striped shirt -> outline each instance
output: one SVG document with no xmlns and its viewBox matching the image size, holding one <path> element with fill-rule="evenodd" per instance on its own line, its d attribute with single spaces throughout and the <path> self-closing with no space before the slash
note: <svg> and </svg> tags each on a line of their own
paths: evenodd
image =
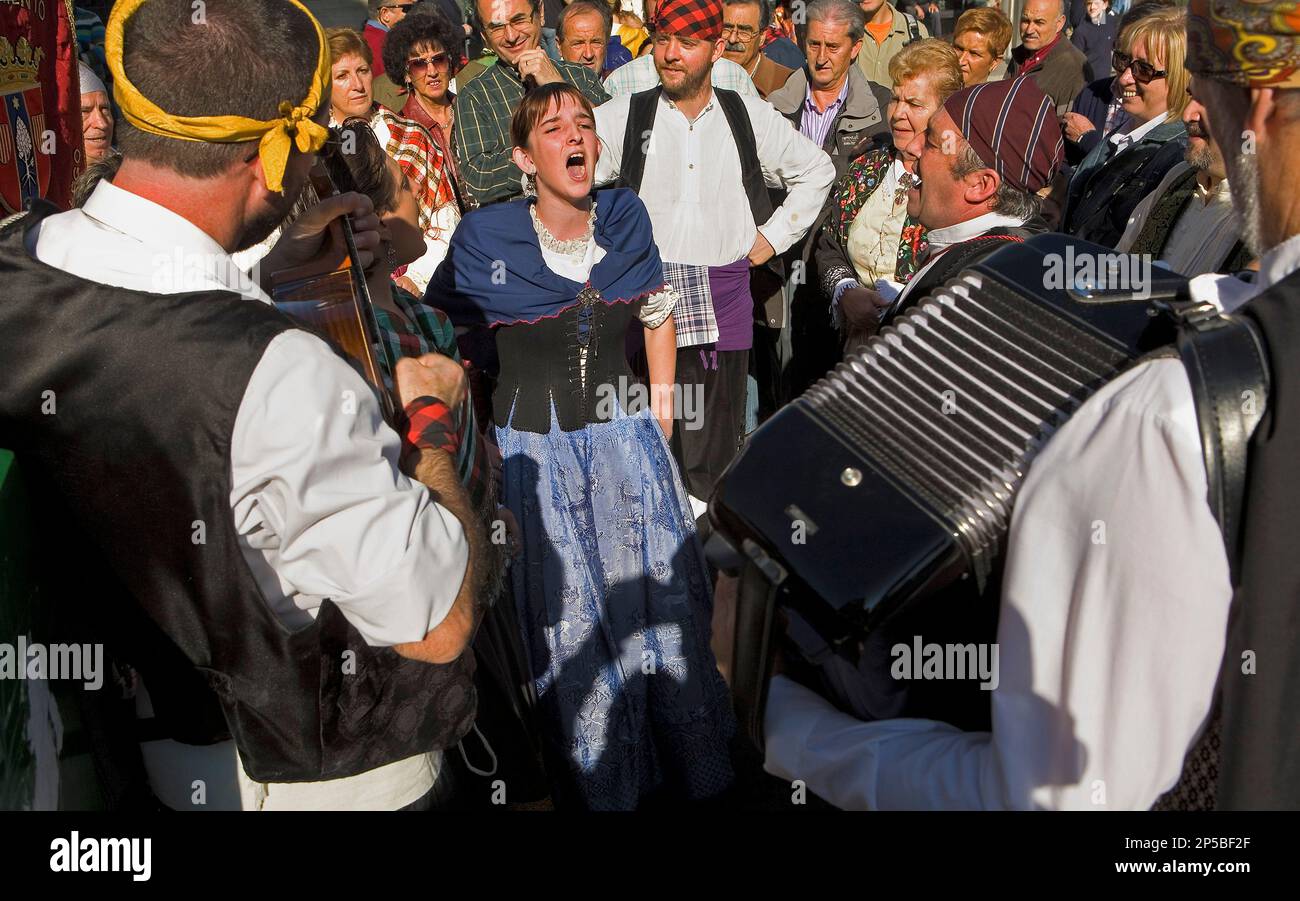
<svg viewBox="0 0 1300 901">
<path fill-rule="evenodd" d="M 807 87 L 800 128 L 801 133 L 808 138 L 819 148 L 824 147 L 826 138 L 832 127 L 839 112 L 846 100 L 850 84 L 846 77 L 844 85 L 835 101 L 829 104 L 824 112 L 818 110 L 812 95 L 811 84 Z"/>
<path fill-rule="evenodd" d="M 463 185 L 471 196 L 481 204 L 510 199 L 522 193 L 522 172 L 511 160 L 510 124 L 513 114 L 524 94 L 524 86 L 514 68 L 502 62 L 488 68 L 466 85 L 457 96 L 454 128 L 455 152 Z M 609 99 L 596 74 L 585 66 L 564 61 L 552 61 L 564 80 L 578 88 L 595 106 Z"/>
</svg>

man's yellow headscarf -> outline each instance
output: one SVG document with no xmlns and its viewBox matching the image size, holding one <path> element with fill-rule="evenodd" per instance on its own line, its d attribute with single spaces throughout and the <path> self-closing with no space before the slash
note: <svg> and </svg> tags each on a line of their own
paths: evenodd
<svg viewBox="0 0 1300 901">
<path fill-rule="evenodd" d="M 328 103 L 331 83 L 331 62 L 329 48 L 320 24 L 298 0 L 287 0 L 312 21 L 320 44 L 317 68 L 306 98 L 298 106 L 287 100 L 279 105 L 280 118 L 263 121 L 237 116 L 174 116 L 162 110 L 142 95 L 126 76 L 123 61 L 124 30 L 127 20 L 148 0 L 118 0 L 107 24 L 105 42 L 107 62 L 114 79 L 114 96 L 126 119 L 135 128 L 164 137 L 207 143 L 235 143 L 260 140 L 259 153 L 268 189 L 283 192 L 283 178 L 292 145 L 304 153 L 318 152 L 328 137 L 328 129 L 312 121 L 322 101 Z"/>
</svg>

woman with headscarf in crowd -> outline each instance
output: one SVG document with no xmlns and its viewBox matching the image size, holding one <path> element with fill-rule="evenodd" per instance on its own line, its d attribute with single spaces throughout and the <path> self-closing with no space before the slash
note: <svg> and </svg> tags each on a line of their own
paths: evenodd
<svg viewBox="0 0 1300 901">
<path fill-rule="evenodd" d="M 1113 55 L 1114 87 L 1129 121 L 1106 136 L 1087 154 L 1071 176 L 1061 231 L 1113 248 L 1123 234 L 1134 209 L 1184 157 L 1188 138 L 1181 116 L 1187 104 L 1189 76 L 1185 67 L 1187 10 L 1169 6 L 1154 11 L 1131 26 L 1123 27 Z"/>
<path fill-rule="evenodd" d="M 724 792 L 733 780 L 728 745 L 735 728 L 728 695 L 710 648 L 711 598 L 709 574 L 685 489 L 669 452 L 668 437 L 674 427 L 675 291 L 666 284 L 647 211 L 630 189 L 592 190 L 600 150 L 591 104 L 575 87 L 562 82 L 541 85 L 525 94 L 512 118 L 513 161 L 527 174 L 532 196 L 483 207 L 467 215 L 430 287 L 457 325 L 488 325 L 495 335 L 502 369 L 493 401 L 496 434 L 504 459 L 503 500 L 518 519 L 524 549 L 510 576 L 536 694 L 547 765 L 557 804 L 595 809 L 632 809 L 652 795 L 703 800 Z M 629 329 L 643 334 L 650 385 L 635 381 L 626 356 Z"/>
<path fill-rule="evenodd" d="M 817 264 L 822 276 L 822 288 L 831 305 L 832 321 L 840 325 L 850 349 L 865 340 L 876 327 L 878 310 L 866 288 L 890 301 L 917 270 L 917 259 L 927 246 L 923 226 L 907 215 L 908 192 L 914 183 L 915 160 L 901 152 L 917 134 L 925 131 L 931 117 L 951 94 L 963 88 L 963 75 L 956 51 L 942 40 L 931 38 L 910 43 L 895 55 L 888 66 L 893 85 L 887 112 L 892 135 L 873 137 L 835 185 L 826 199 L 829 215 L 818 239 Z"/>
<path fill-rule="evenodd" d="M 337 125 L 353 117 L 365 118 L 388 155 L 396 161 L 410 181 L 418 206 L 426 250 L 417 260 L 393 272 L 394 279 L 413 295 L 421 296 L 438 264 L 446 254 L 450 235 L 460 220 L 460 212 L 451 183 L 447 158 L 425 127 L 376 103 L 373 98 L 373 59 L 370 48 L 357 32 L 344 28 L 333 28 L 326 32 L 331 55 L 332 81 L 330 104 L 331 124 Z"/>
<path fill-rule="evenodd" d="M 455 95 L 450 89 L 451 82 L 460 68 L 463 57 L 464 35 L 437 9 L 427 7 L 409 15 L 389 31 L 383 52 L 387 74 L 401 82 L 403 103 L 400 109 L 401 115 L 424 126 L 432 136 L 447 164 L 448 176 L 460 210 L 465 213 L 468 195 L 460 190 L 456 161 L 451 146 Z"/>
</svg>

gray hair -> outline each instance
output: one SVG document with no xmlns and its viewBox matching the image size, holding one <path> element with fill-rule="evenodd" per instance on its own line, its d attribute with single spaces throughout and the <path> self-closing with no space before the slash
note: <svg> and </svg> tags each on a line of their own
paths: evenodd
<svg viewBox="0 0 1300 901">
<path fill-rule="evenodd" d="M 815 0 L 808 7 L 806 13 L 806 23 L 810 24 L 815 21 L 823 21 L 829 24 L 843 24 L 847 26 L 850 40 L 855 43 L 863 39 L 865 34 L 866 16 L 858 4 L 852 0 Z"/>
<path fill-rule="evenodd" d="M 1000 179 L 998 188 L 993 198 L 993 205 L 990 211 L 1002 215 L 1022 220 L 1028 220 L 1038 215 L 1041 211 L 1042 199 L 1036 194 L 1015 188 L 1003 179 Z M 960 179 L 975 172 L 993 168 L 986 164 L 968 143 L 964 143 L 953 170 L 954 178 Z"/>
<path fill-rule="evenodd" d="M 607 5 L 593 0 L 574 0 L 563 9 L 556 27 L 557 36 L 560 40 L 564 40 L 564 23 L 570 17 L 583 13 L 596 13 L 601 19 L 604 38 L 608 41 L 611 34 L 613 25 L 611 8 Z"/>
</svg>

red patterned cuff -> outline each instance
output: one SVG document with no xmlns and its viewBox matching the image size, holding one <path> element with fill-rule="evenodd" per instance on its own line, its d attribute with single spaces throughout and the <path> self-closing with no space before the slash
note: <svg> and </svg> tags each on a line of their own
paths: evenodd
<svg viewBox="0 0 1300 901">
<path fill-rule="evenodd" d="M 411 401 L 405 408 L 399 424 L 399 430 L 403 437 L 404 449 L 425 449 L 442 450 L 454 457 L 459 449 L 460 440 L 453 411 L 442 401 L 430 396 L 423 396 Z"/>
</svg>

